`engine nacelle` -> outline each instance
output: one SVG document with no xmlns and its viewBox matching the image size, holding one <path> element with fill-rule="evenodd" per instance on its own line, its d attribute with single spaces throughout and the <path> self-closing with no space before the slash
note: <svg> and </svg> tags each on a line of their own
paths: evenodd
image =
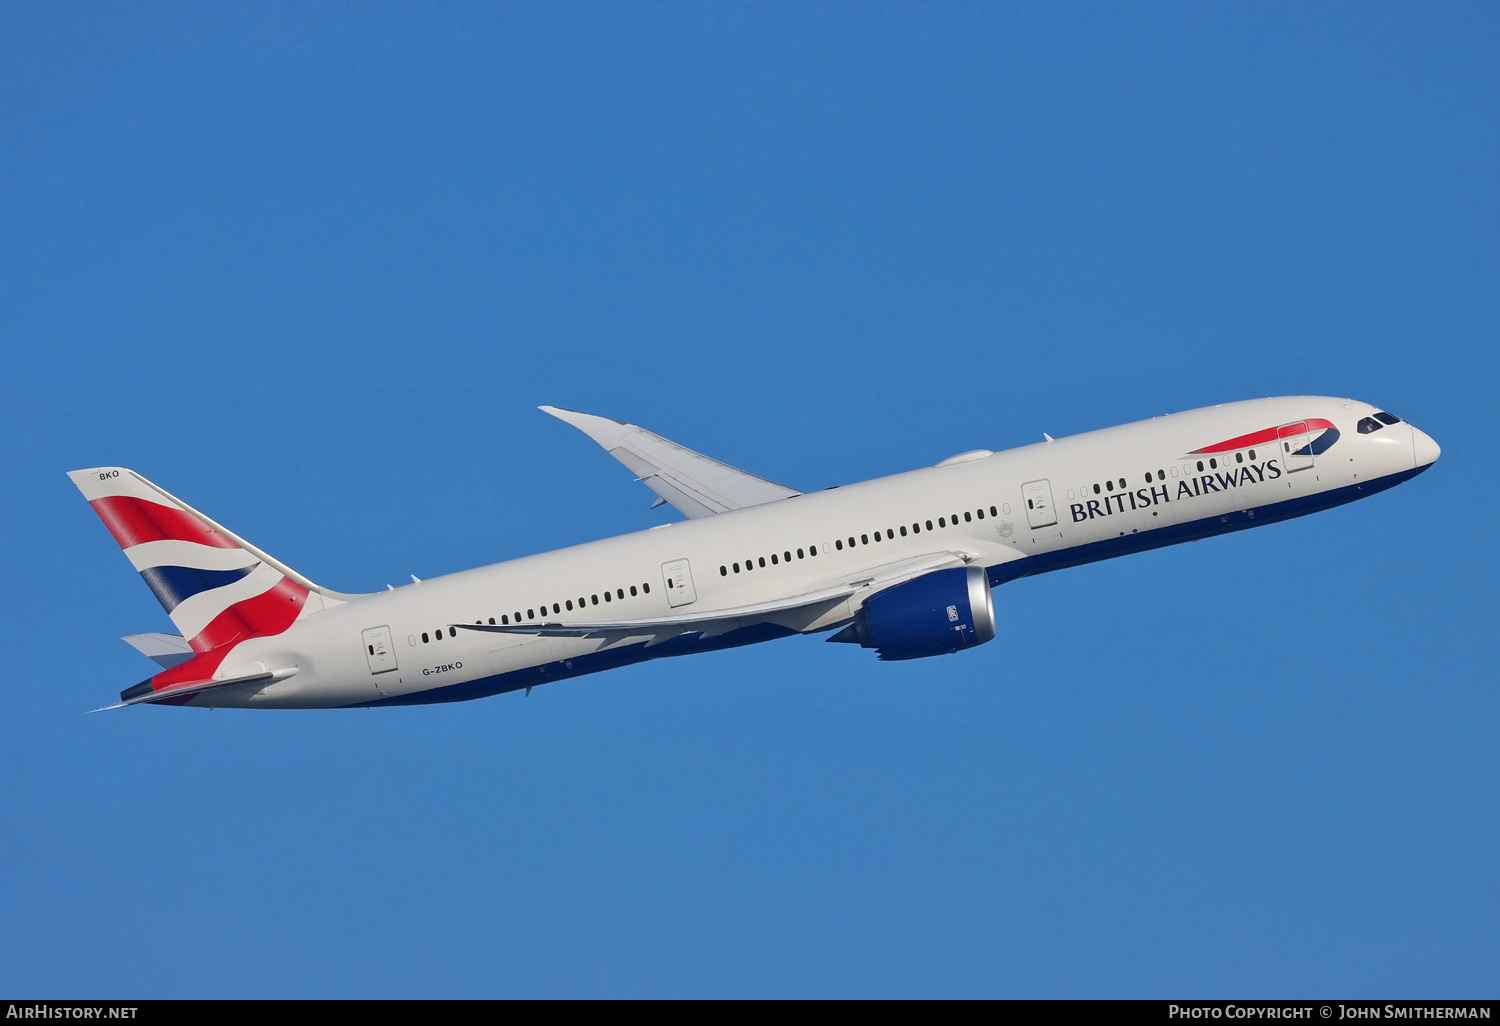
<svg viewBox="0 0 1500 1026">
<path fill-rule="evenodd" d="M 900 660 L 947 654 L 978 645 L 995 638 L 996 630 L 992 598 L 986 572 L 980 566 L 935 571 L 875 595 L 864 604 L 852 623 L 829 639 L 875 649 L 881 660 Z"/>
</svg>

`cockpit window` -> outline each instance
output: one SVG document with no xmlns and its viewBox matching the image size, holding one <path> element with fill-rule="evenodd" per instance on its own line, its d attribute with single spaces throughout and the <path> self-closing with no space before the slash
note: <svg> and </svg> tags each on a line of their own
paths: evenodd
<svg viewBox="0 0 1500 1026">
<path fill-rule="evenodd" d="M 1401 422 L 1400 418 L 1388 412 L 1382 412 L 1375 413 L 1375 418 L 1385 425 L 1393 425 Z"/>
<path fill-rule="evenodd" d="M 1357 429 L 1360 434 L 1368 434 L 1380 430 L 1383 425 L 1370 416 L 1362 419 L 1358 422 Z"/>
</svg>

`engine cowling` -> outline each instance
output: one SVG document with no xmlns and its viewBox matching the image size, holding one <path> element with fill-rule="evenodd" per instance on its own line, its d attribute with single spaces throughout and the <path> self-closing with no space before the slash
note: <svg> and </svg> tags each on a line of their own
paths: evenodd
<svg viewBox="0 0 1500 1026">
<path fill-rule="evenodd" d="M 881 660 L 900 660 L 947 654 L 976 646 L 995 638 L 996 630 L 992 598 L 986 572 L 981 566 L 938 570 L 887 590 L 867 600 L 851 624 L 828 640 L 855 644 L 874 649 Z"/>
</svg>

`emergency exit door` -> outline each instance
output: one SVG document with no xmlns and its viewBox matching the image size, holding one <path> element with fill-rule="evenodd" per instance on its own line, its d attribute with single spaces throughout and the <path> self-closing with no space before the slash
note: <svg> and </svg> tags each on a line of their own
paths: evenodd
<svg viewBox="0 0 1500 1026">
<path fill-rule="evenodd" d="M 371 673 L 376 674 L 398 669 L 391 632 L 388 626 L 380 626 L 367 629 L 362 634 L 366 657 Z"/>
<path fill-rule="evenodd" d="M 689 560 L 681 559 L 662 564 L 662 574 L 670 607 L 679 607 L 696 601 L 696 594 L 691 574 Z"/>
<path fill-rule="evenodd" d="M 1022 484 L 1022 497 L 1030 527 L 1034 529 L 1055 525 L 1057 521 L 1049 480 L 1044 479 Z"/>
</svg>

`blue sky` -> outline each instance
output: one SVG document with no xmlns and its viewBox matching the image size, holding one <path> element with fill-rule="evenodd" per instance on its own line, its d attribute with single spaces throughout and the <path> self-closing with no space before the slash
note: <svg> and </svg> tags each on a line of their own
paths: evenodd
<svg viewBox="0 0 1500 1026">
<path fill-rule="evenodd" d="M 0 730 L 0 992 L 44 996 L 1492 996 L 1500 979 L 1494 431 L 1500 15 L 1492 4 L 1001 4 L 97 5 L 0 7 L 0 352 L 5 370 L 0 537 L 11 660 Z M 80 466 L 130 465 L 330 588 L 366 590 L 660 523 L 649 493 L 583 436 L 534 409 L 544 402 L 625 419 L 785 484 L 808 490 L 1229 399 L 1297 393 L 1349 395 L 1396 410 L 1443 444 L 1438 467 L 1394 492 L 1288 524 L 1017 582 L 997 590 L 998 640 L 963 655 L 894 665 L 814 638 L 642 666 L 476 703 L 370 712 L 242 713 L 149 708 L 83 716 L 151 671 L 118 637 L 169 623 L 63 473 Z"/>
</svg>

